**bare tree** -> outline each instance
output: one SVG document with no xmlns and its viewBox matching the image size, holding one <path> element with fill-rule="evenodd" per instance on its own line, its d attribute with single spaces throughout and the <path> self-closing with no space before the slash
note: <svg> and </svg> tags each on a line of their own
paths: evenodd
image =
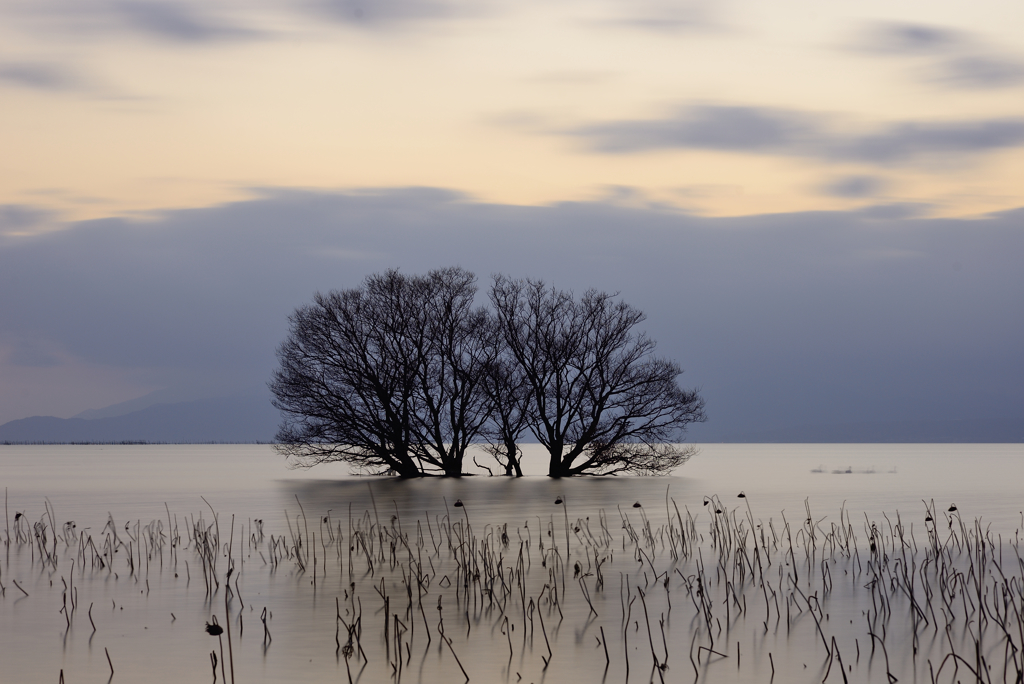
<svg viewBox="0 0 1024 684">
<path fill-rule="evenodd" d="M 606 293 L 589 290 L 578 301 L 569 293 L 556 290 L 539 281 L 525 281 L 496 276 L 490 296 L 509 355 L 521 369 L 529 394 L 530 430 L 549 452 L 549 475 L 557 477 L 589 473 L 665 473 L 689 459 L 693 449 L 676 445 L 689 424 L 705 420 L 704 403 L 696 390 L 682 390 L 676 382 L 682 371 L 676 363 L 654 357 L 655 342 L 633 328 L 645 319 L 642 312 Z"/>
<path fill-rule="evenodd" d="M 538 282 L 496 277 L 490 296 L 495 313 L 474 306 L 475 276 L 461 268 L 447 268 L 421 276 L 405 276 L 394 270 L 368 277 L 360 288 L 316 295 L 312 304 L 299 307 L 291 317 L 289 335 L 278 350 L 280 365 L 270 381 L 275 406 L 284 413 L 276 447 L 300 467 L 341 460 L 369 472 L 412 477 L 427 474 L 461 475 L 469 446 L 482 439 L 508 475 L 522 476 L 520 442 L 525 432 L 531 433 L 549 452 L 549 475 L 558 477 L 587 473 L 664 473 L 686 461 L 693 451 L 676 445 L 690 423 L 704 420 L 704 403 L 697 392 L 678 387 L 679 365 L 654 356 L 654 342 L 634 328 L 645 319 L 641 312 L 605 293 L 590 290 L 579 299 Z"/>
<path fill-rule="evenodd" d="M 329 461 L 344 461 L 368 471 L 410 477 L 432 473 L 460 476 L 467 447 L 476 439 L 487 416 L 487 399 L 480 386 L 487 357 L 482 331 L 486 325 L 487 312 L 471 308 L 475 292 L 475 276 L 461 269 L 451 268 L 431 272 L 425 277 L 408 277 L 394 271 L 368 277 L 361 288 L 316 295 L 312 304 L 299 307 L 290 318 L 290 334 L 278 350 L 280 364 L 270 383 L 275 405 L 286 416 L 277 436 L 279 450 L 303 468 Z"/>
</svg>

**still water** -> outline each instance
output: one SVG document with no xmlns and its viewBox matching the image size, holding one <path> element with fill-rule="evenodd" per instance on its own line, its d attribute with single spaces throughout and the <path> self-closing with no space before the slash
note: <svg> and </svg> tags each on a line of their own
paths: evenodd
<svg viewBox="0 0 1024 684">
<path fill-rule="evenodd" d="M 350 476 L 341 465 L 291 471 L 269 446 L 0 446 L 0 481 L 6 504 L 0 561 L 0 680 L 15 682 L 160 681 L 232 681 L 243 682 L 336 681 L 382 682 L 521 681 L 823 681 L 886 681 L 888 671 L 901 681 L 974 681 L 977 671 L 995 681 L 1014 681 L 1021 664 L 1022 572 L 1016 542 L 1024 524 L 1024 445 L 709 445 L 671 477 L 551 480 L 542 476 L 544 459 L 534 451 L 523 463 L 532 476 L 517 480 L 486 477 L 408 481 Z M 215 620 L 230 630 L 218 638 L 203 629 Z"/>
</svg>

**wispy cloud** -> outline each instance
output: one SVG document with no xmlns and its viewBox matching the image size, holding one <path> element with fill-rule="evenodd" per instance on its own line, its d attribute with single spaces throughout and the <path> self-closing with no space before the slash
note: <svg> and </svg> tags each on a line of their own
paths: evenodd
<svg viewBox="0 0 1024 684">
<path fill-rule="evenodd" d="M 947 60 L 935 66 L 931 77 L 934 82 L 944 85 L 961 88 L 998 88 L 1014 86 L 1024 83 L 1024 62 L 983 56 L 965 56 Z"/>
<path fill-rule="evenodd" d="M 886 126 L 877 133 L 846 138 L 836 136 L 819 147 L 822 156 L 872 163 L 908 163 L 935 156 L 964 156 L 1020 146 L 1024 143 L 1024 118 L 934 123 L 930 122 L 908 122 Z"/>
<path fill-rule="evenodd" d="M 144 98 L 109 83 L 101 76 L 94 73 L 78 60 L 68 63 L 50 60 L 28 60 L 0 62 L 0 88 L 9 87 L 33 90 L 58 95 L 83 96 L 90 99 L 112 102 L 140 101 Z"/>
<path fill-rule="evenodd" d="M 0 81 L 28 88 L 51 91 L 65 91 L 78 90 L 84 87 L 85 83 L 78 73 L 68 67 L 58 64 L 46 62 L 21 61 L 0 63 Z"/>
<path fill-rule="evenodd" d="M 406 25 L 419 22 L 453 18 L 467 13 L 467 7 L 440 0 L 314 0 L 309 6 L 319 15 L 350 26 L 372 29 L 381 29 Z"/>
<path fill-rule="evenodd" d="M 236 23 L 230 23 L 221 19 L 213 19 L 181 3 L 164 0 L 148 0 L 144 2 L 134 1 L 124 1 L 114 2 L 109 5 L 110 12 L 127 27 L 138 31 L 170 40 L 194 43 L 251 38 L 258 34 Z"/>
<path fill-rule="evenodd" d="M 937 157 L 963 157 L 1024 145 L 1024 118 L 949 121 L 912 121 L 884 124 L 866 132 L 852 133 L 826 115 L 773 108 L 703 105 L 683 109 L 667 117 L 655 119 L 622 120 L 583 126 L 564 132 L 582 141 L 590 151 L 609 154 L 625 154 L 677 149 L 692 149 L 755 154 L 778 154 L 877 164 L 910 164 Z"/>
<path fill-rule="evenodd" d="M 1024 83 L 1024 60 L 1007 55 L 987 45 L 981 37 L 964 31 L 919 24 L 895 23 L 873 23 L 863 28 L 853 42 L 853 50 L 877 56 L 893 56 L 919 64 L 924 59 L 925 65 L 917 69 L 919 79 L 932 84 L 959 89 L 988 89 L 1009 87 Z"/>
<path fill-rule="evenodd" d="M 775 152 L 797 146 L 819 125 L 814 118 L 791 111 L 752 107 L 716 106 L 698 106 L 681 110 L 674 115 L 659 119 L 623 120 L 581 127 L 568 132 L 583 139 L 591 150 L 606 153 L 632 153 L 665 149 L 682 148 L 745 152 Z"/>
<path fill-rule="evenodd" d="M 853 175 L 836 178 L 820 187 L 823 193 L 831 196 L 852 199 L 857 199 L 875 196 L 882 192 L 888 187 L 888 183 L 883 179 L 875 176 Z"/>
<path fill-rule="evenodd" d="M 965 34 L 955 30 L 919 24 L 878 22 L 865 26 L 854 41 L 853 47 L 857 50 L 886 55 L 914 55 L 944 53 L 961 47 L 967 42 Z"/>
<path fill-rule="evenodd" d="M 587 23 L 605 28 L 628 29 L 664 34 L 676 34 L 684 32 L 717 32 L 723 30 L 725 24 L 721 18 L 720 3 L 713 3 L 700 0 L 693 0 L 686 2 L 668 2 L 656 0 L 649 0 L 636 2 L 617 3 L 618 7 L 612 10 L 611 17 Z"/>
<path fill-rule="evenodd" d="M 105 36 L 121 34 L 142 36 L 180 43 L 201 44 L 255 38 L 264 35 L 248 27 L 239 17 L 239 13 L 216 3 L 204 4 L 180 0 L 39 0 L 38 2 L 17 4 L 6 9 L 9 16 L 23 22 L 31 33 L 38 35 L 57 32 L 78 37 L 98 35 Z"/>
<path fill-rule="evenodd" d="M 461 0 L 257 0 L 248 3 L 231 0 L 12 0 L 8 6 L 0 8 L 0 21 L 6 21 L 37 37 L 60 36 L 63 40 L 95 37 L 124 36 L 153 39 L 184 46 L 202 46 L 243 41 L 273 39 L 288 32 L 276 27 L 308 25 L 311 20 L 320 25 L 344 25 L 355 29 L 379 30 L 477 14 L 482 11 L 480 5 Z"/>
</svg>

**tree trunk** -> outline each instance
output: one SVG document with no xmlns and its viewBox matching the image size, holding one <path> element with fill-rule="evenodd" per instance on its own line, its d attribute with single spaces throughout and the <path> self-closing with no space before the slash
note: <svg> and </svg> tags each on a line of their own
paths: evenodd
<svg viewBox="0 0 1024 684">
<path fill-rule="evenodd" d="M 523 477 L 517 447 L 515 441 L 506 439 L 505 441 L 507 460 L 505 467 L 505 476 Z"/>
</svg>

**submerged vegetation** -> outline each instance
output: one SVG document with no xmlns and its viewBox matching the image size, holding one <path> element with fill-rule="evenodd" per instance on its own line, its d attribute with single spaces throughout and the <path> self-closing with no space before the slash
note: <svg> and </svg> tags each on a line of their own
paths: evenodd
<svg viewBox="0 0 1024 684">
<path fill-rule="evenodd" d="M 691 457 L 693 448 L 678 445 L 689 424 L 705 420 L 704 402 L 696 390 L 681 389 L 676 379 L 683 372 L 676 363 L 654 356 L 655 343 L 635 327 L 645 319 L 642 312 L 606 293 L 591 290 L 578 297 L 540 282 L 495 276 L 489 295 L 491 308 L 475 307 L 476 277 L 461 268 L 449 268 L 409 277 L 394 271 L 368 277 L 361 287 L 316 295 L 312 304 L 299 307 L 291 317 L 289 335 L 278 351 L 280 365 L 269 385 L 285 418 L 277 436 L 280 451 L 301 467 L 341 460 L 366 471 L 412 477 L 430 474 L 464 475 L 468 449 L 474 442 L 484 442 L 506 475 L 522 476 L 520 441 L 528 434 L 546 448 L 549 476 L 632 473 L 663 475 Z"/>
<path fill-rule="evenodd" d="M 807 503 L 799 520 L 756 518 L 748 496 L 741 492 L 734 506 L 713 495 L 691 510 L 666 492 L 663 500 L 625 504 L 615 510 L 576 511 L 564 495 L 523 519 L 477 521 L 470 486 L 456 502 L 438 501 L 440 511 L 413 518 L 372 498 L 366 511 L 309 510 L 299 499 L 279 523 L 219 514 L 213 507 L 181 517 L 167 509 L 165 518 L 83 528 L 60 520 L 48 500 L 42 513 L 8 512 L 0 593 L 5 610 L 30 606 L 32 614 L 59 616 L 65 644 L 78 631 L 101 648 L 112 679 L 122 653 L 110 647 L 117 613 L 101 603 L 154 613 L 175 626 L 150 648 L 178 653 L 181 672 L 163 673 L 183 681 L 195 676 L 190 663 L 204 661 L 214 682 L 252 681 L 266 676 L 275 658 L 301 668 L 316 655 L 319 669 L 345 681 L 510 681 L 559 673 L 610 681 L 823 681 L 1024 682 L 1024 564 L 1019 533 L 1005 538 L 977 522 L 965 522 L 955 503 L 943 509 L 928 501 L 911 524 L 898 512 L 860 521 L 843 508 L 835 518 L 816 517 Z M 275 609 L 297 602 L 308 608 L 290 621 L 274 621 L 274 591 L 284 592 Z M 177 598 L 149 602 L 151 580 Z M 244 630 L 259 616 L 255 635 Z"/>
</svg>

